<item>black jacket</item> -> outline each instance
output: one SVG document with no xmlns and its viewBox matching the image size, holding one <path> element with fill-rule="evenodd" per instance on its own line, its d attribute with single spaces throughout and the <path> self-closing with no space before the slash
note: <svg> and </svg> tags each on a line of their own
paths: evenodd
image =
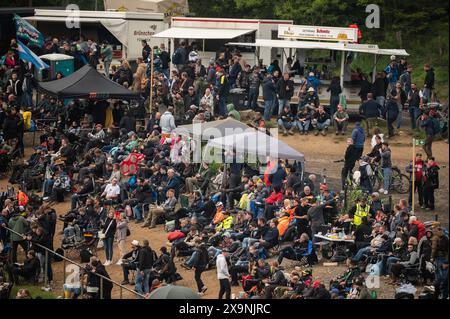
<svg viewBox="0 0 450 319">
<path fill-rule="evenodd" d="M 151 269 L 153 266 L 154 260 L 153 255 L 153 251 L 148 247 L 142 247 L 139 253 L 139 256 L 138 269 L 142 271 L 147 269 Z"/>
<path fill-rule="evenodd" d="M 265 101 L 267 101 L 274 100 L 276 97 L 276 86 L 273 80 L 268 78 L 266 78 L 263 83 L 263 97 Z"/>
<path fill-rule="evenodd" d="M 360 113 L 364 116 L 369 119 L 372 118 L 378 118 L 380 115 L 380 110 L 381 106 L 374 100 L 369 100 L 365 102 L 360 106 Z"/>
<path fill-rule="evenodd" d="M 277 93 L 280 99 L 290 99 L 293 97 L 294 91 L 294 82 L 291 80 L 287 80 L 287 81 L 282 78 L 277 83 Z M 289 90 L 286 89 L 289 88 Z"/>
<path fill-rule="evenodd" d="M 429 89 L 433 89 L 434 87 L 435 78 L 434 69 L 432 68 L 426 72 L 425 81 L 425 87 Z"/>
</svg>

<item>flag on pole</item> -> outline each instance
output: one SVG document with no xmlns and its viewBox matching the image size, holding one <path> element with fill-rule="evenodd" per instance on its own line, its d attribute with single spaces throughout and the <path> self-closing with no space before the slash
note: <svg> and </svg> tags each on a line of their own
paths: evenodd
<svg viewBox="0 0 450 319">
<path fill-rule="evenodd" d="M 22 39 L 27 40 L 29 44 L 32 44 L 39 47 L 42 47 L 44 43 L 44 38 L 42 34 L 27 21 L 23 19 L 19 16 L 14 14 L 14 18 L 16 27 L 16 37 Z"/>
<path fill-rule="evenodd" d="M 50 68 L 48 67 L 50 66 L 45 63 L 33 52 L 19 40 L 17 40 L 18 48 L 19 58 L 25 61 L 30 62 L 38 69 L 43 69 Z"/>
</svg>

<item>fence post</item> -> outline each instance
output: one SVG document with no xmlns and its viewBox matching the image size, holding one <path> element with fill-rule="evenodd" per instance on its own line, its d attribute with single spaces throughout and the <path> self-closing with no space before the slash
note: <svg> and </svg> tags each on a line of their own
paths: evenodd
<svg viewBox="0 0 450 319">
<path fill-rule="evenodd" d="M 84 291 L 83 282 L 83 278 L 81 274 L 82 273 L 81 269 L 82 271 L 82 267 L 79 267 L 80 279 L 80 295 L 81 299 L 83 299 Z"/>
<path fill-rule="evenodd" d="M 48 282 L 48 275 L 47 277 L 48 271 L 48 257 L 49 259 L 48 251 L 49 250 L 45 249 L 45 253 L 44 268 L 44 283 L 47 288 Z"/>
<path fill-rule="evenodd" d="M 120 299 L 122 299 L 123 295 L 123 289 L 121 284 L 120 286 Z"/>
<path fill-rule="evenodd" d="M 66 261 L 67 260 L 63 259 L 63 285 L 66 284 Z"/>
<path fill-rule="evenodd" d="M 103 277 L 100 277 L 100 299 L 103 299 Z"/>
</svg>

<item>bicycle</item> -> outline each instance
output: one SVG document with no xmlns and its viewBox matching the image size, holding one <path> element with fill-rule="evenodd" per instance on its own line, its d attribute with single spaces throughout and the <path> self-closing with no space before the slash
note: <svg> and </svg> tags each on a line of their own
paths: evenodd
<svg viewBox="0 0 450 319">
<path fill-rule="evenodd" d="M 395 191 L 400 194 L 408 194 L 410 190 L 411 185 L 410 184 L 410 178 L 401 172 L 401 170 L 397 167 L 392 167 L 392 172 L 390 186 L 390 191 Z M 381 166 L 376 164 L 372 164 L 372 169 L 374 173 L 371 178 L 373 189 L 379 189 L 383 188 L 384 182 L 383 170 L 382 170 Z"/>
</svg>

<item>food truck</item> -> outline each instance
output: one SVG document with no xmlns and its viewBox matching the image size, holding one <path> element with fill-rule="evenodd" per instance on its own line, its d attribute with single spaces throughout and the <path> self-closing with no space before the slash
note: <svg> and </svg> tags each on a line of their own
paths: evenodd
<svg viewBox="0 0 450 319">
<path fill-rule="evenodd" d="M 172 39 L 170 47 L 172 53 L 179 46 L 180 42 L 184 40 L 191 44 L 195 42 L 200 57 L 204 65 L 208 65 L 210 58 L 216 58 L 216 53 L 225 47 L 226 43 L 231 41 L 240 42 L 253 42 L 257 39 L 278 39 L 278 26 L 288 26 L 293 25 L 293 20 L 274 20 L 252 19 L 209 18 L 191 17 L 171 17 L 171 27 L 166 30 L 154 35 L 153 38 Z M 245 60 L 251 65 L 256 65 L 258 61 L 255 57 L 269 61 L 281 56 L 282 49 L 278 48 L 263 47 L 259 48 L 236 45 Z"/>
<path fill-rule="evenodd" d="M 304 74 L 307 78 L 309 71 L 314 72 L 321 82 L 318 94 L 322 105 L 328 105 L 330 100 L 330 94 L 327 90 L 333 76 L 339 76 L 341 86 L 347 102 L 349 112 L 353 113 L 358 110 L 361 100 L 359 96 L 360 88 L 360 81 L 352 79 L 352 64 L 360 55 L 365 54 L 373 55 L 374 62 L 372 72 L 372 78 L 368 80 L 374 82 L 377 70 L 377 65 L 381 56 L 393 56 L 400 57 L 409 55 L 404 49 L 382 49 L 373 44 L 358 44 L 358 29 L 352 28 L 345 28 L 290 25 L 279 25 L 278 38 L 270 40 L 257 38 L 254 43 L 230 42 L 226 45 L 233 47 L 246 47 L 279 49 L 283 52 L 279 66 L 284 67 L 289 56 L 294 61 L 298 60 L 300 64 L 304 69 Z M 295 98 L 292 99 L 292 103 L 298 103 L 297 95 L 299 88 L 300 76 L 296 75 L 293 81 L 297 84 Z M 270 64 L 271 60 L 266 60 L 266 57 L 261 57 L 266 65 Z M 255 49 L 256 54 L 260 51 Z"/>
<path fill-rule="evenodd" d="M 167 41 L 160 39 L 153 38 L 153 35 L 167 29 L 169 25 L 166 21 L 164 13 L 153 13 L 106 11 L 85 11 L 55 10 L 46 10 L 36 9 L 33 16 L 23 18 L 34 24 L 39 31 L 46 36 L 63 37 L 76 40 L 81 34 L 87 39 L 92 39 L 100 45 L 105 39 L 113 46 L 113 59 L 117 61 L 123 58 L 132 60 L 142 56 L 142 49 L 141 40 L 147 40 L 150 46 L 159 46 L 162 42 L 167 45 Z"/>
</svg>

